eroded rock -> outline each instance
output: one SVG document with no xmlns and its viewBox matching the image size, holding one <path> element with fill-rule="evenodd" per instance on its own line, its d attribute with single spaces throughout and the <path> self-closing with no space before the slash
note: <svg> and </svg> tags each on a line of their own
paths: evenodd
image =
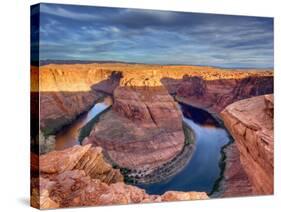
<svg viewBox="0 0 281 212">
<path fill-rule="evenodd" d="M 273 173 L 274 167 L 273 160 L 274 156 L 273 123 L 273 95 L 266 95 L 264 96 L 260 96 L 247 99 L 236 102 L 228 106 L 221 114 L 222 117 L 226 126 L 230 131 L 235 140 L 237 146 L 239 150 L 241 162 L 253 186 L 253 190 L 255 194 L 273 194 Z"/>
<path fill-rule="evenodd" d="M 100 117 L 100 121 L 96 124 L 86 142 L 94 144 L 96 146 L 101 146 L 104 150 L 107 156 L 114 163 L 121 167 L 137 170 L 146 170 L 145 174 L 149 174 L 151 170 L 160 166 L 173 158 L 182 151 L 184 144 L 184 135 L 182 125 L 182 120 L 181 113 L 176 103 L 164 88 L 157 88 L 150 89 L 149 87 L 143 88 L 119 87 L 115 89 L 113 109 Z"/>
<path fill-rule="evenodd" d="M 171 191 L 167 192 L 161 196 L 157 195 L 149 195 L 142 189 L 124 183 L 122 178 L 118 169 L 114 169 L 107 163 L 103 160 L 102 153 L 102 149 L 98 147 L 92 147 L 89 145 L 85 146 L 77 146 L 61 151 L 57 151 L 49 153 L 40 157 L 40 161 L 44 161 L 49 160 L 49 164 L 47 168 L 43 165 L 40 169 L 41 173 L 41 177 L 32 179 L 32 189 L 31 204 L 35 207 L 43 209 L 82 206 L 107 205 L 137 203 L 183 200 L 208 199 L 207 193 L 201 192 L 177 192 Z M 59 159 L 58 158 L 67 164 L 76 164 L 75 166 L 71 165 L 63 166 L 60 169 L 55 159 Z M 76 157 L 68 157 L 71 152 Z M 106 177 L 101 177 L 103 175 Z"/>
<path fill-rule="evenodd" d="M 222 111 L 226 106 L 234 102 L 251 97 L 260 95 L 269 94 L 273 92 L 273 76 L 249 76 L 249 77 L 238 79 L 223 79 L 206 80 L 202 77 L 184 77 L 182 81 L 180 82 L 176 92 L 177 98 L 179 101 L 199 107 L 207 109 L 209 112 L 218 113 Z"/>
</svg>

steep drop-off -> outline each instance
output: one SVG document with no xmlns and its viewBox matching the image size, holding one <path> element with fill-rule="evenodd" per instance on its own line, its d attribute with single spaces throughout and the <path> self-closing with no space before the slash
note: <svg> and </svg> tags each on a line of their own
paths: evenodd
<svg viewBox="0 0 281 212">
<path fill-rule="evenodd" d="M 156 168 L 171 160 L 183 150 L 185 140 L 183 130 L 181 113 L 176 103 L 164 88 L 151 88 L 147 87 L 143 88 L 119 87 L 114 90 L 114 102 L 112 110 L 101 116 L 99 121 L 93 129 L 89 137 L 83 141 L 84 144 L 91 143 L 97 146 L 101 146 L 105 151 L 107 156 L 114 164 L 131 170 L 142 171 L 142 175 L 148 175 Z"/>
<path fill-rule="evenodd" d="M 133 186 L 127 185 L 123 183 L 123 178 L 118 169 L 113 169 L 108 163 L 104 161 L 101 148 L 91 148 L 91 145 L 77 146 L 61 151 L 55 151 L 39 157 L 40 165 L 40 178 L 33 179 L 34 186 L 32 189 L 31 204 L 35 207 L 43 209 L 52 208 L 101 205 L 124 204 L 146 202 L 155 202 L 181 200 L 206 199 L 209 197 L 203 192 L 178 192 L 170 191 L 160 196 L 156 195 L 149 195 L 143 190 Z M 39 187 L 35 186 L 39 183 Z"/>
<path fill-rule="evenodd" d="M 215 85 L 204 91 L 204 95 L 199 98 L 203 99 L 207 99 L 206 105 L 214 103 L 215 107 L 223 108 L 226 104 L 220 104 L 221 101 L 225 102 L 226 95 L 232 94 L 233 89 L 231 80 L 236 79 L 242 79 L 250 76 L 255 77 L 268 77 L 272 79 L 272 72 L 268 70 L 261 71 L 249 70 L 247 72 L 240 70 L 228 70 L 210 67 L 190 66 L 164 66 L 156 65 L 105 63 L 104 64 L 79 64 L 59 65 L 53 64 L 42 66 L 38 68 L 33 67 L 31 72 L 32 82 L 32 92 L 40 92 L 40 128 L 47 134 L 53 134 L 63 126 L 70 123 L 80 114 L 88 110 L 101 95 L 100 92 L 112 94 L 114 90 L 118 85 L 123 86 L 146 87 L 164 86 L 171 93 L 177 93 L 179 97 L 183 97 L 183 101 L 189 101 L 196 91 L 199 85 L 197 81 L 192 80 L 192 84 L 188 83 L 189 77 L 197 76 L 201 77 L 208 86 L 202 86 L 209 88 L 209 80 L 218 80 Z M 223 83 L 226 87 L 221 90 L 221 86 L 217 87 L 221 79 L 232 79 Z M 265 93 L 250 91 L 250 95 L 245 96 L 248 97 Z M 270 81 L 261 83 L 261 87 L 271 85 Z M 218 94 L 217 89 L 225 95 Z M 234 92 L 239 96 L 241 91 Z M 227 101 L 227 104 L 232 103 L 236 97 L 232 101 Z M 219 98 L 214 99 L 214 96 L 219 96 Z"/>
<path fill-rule="evenodd" d="M 273 76 L 251 76 L 246 78 L 238 79 L 225 79 L 205 80 L 201 77 L 184 77 L 177 87 L 176 94 L 178 100 L 193 105 L 209 110 L 210 112 L 217 113 L 221 112 L 226 106 L 234 102 L 247 98 L 260 95 L 269 94 L 273 93 Z"/>
<path fill-rule="evenodd" d="M 261 71 L 251 70 L 244 71 L 240 70 L 226 70 L 210 67 L 188 66 L 167 66 L 132 64 L 92 64 L 58 65 L 52 65 L 40 66 L 39 79 L 40 103 L 40 128 L 47 134 L 52 134 L 65 125 L 70 123 L 80 114 L 88 110 L 101 97 L 101 93 L 114 94 L 114 101 L 113 109 L 102 116 L 100 120 L 89 137 L 84 143 L 91 143 L 105 147 L 105 156 L 114 160 L 119 165 L 129 167 L 144 167 L 142 174 L 168 161 L 180 152 L 184 144 L 181 124 L 178 109 L 174 107 L 175 103 L 173 99 L 169 94 L 175 94 L 177 100 L 206 109 L 210 112 L 217 114 L 230 104 L 242 99 L 273 92 L 273 72 L 268 70 Z M 237 185 L 246 185 L 245 193 L 251 193 L 252 189 L 243 170 L 239 161 L 235 159 L 241 154 L 241 159 L 243 166 L 250 178 L 249 169 L 243 160 L 246 151 L 237 144 L 238 150 L 231 147 L 226 156 L 231 159 L 226 162 L 230 167 L 228 173 L 235 180 Z M 255 186 L 258 193 L 269 192 L 268 188 L 264 191 L 257 187 L 260 183 L 251 181 Z M 252 151 L 262 155 L 264 150 L 253 146 Z M 270 101 L 266 101 L 267 109 L 265 114 L 270 114 Z M 35 88 L 32 92 L 38 92 L 37 86 L 31 86 Z M 230 129 L 232 135 L 237 140 L 235 133 Z M 230 189 L 227 195 L 231 196 L 233 190 Z M 260 173 L 260 181 L 265 178 Z M 140 156 L 136 161 L 135 156 Z M 135 151 L 139 148 L 139 154 Z"/>
<path fill-rule="evenodd" d="M 273 194 L 273 174 L 274 166 L 273 162 L 274 154 L 273 148 L 274 144 L 273 135 L 273 95 L 264 95 L 243 100 L 233 103 L 224 109 L 221 114 L 222 117 L 226 126 L 230 131 L 240 152 L 240 158 L 243 166 L 253 186 L 254 194 Z"/>
<path fill-rule="evenodd" d="M 103 96 L 103 93 L 107 93 L 112 94 L 113 91 L 118 84 L 121 77 L 120 74 L 113 71 L 105 70 L 81 70 L 71 67 L 65 68 L 62 64 L 62 68 L 59 67 L 55 68 L 40 67 L 39 81 L 40 101 L 40 127 L 45 134 L 52 134 L 56 132 L 64 126 L 71 123 L 77 116 L 91 108 L 95 102 Z"/>
</svg>

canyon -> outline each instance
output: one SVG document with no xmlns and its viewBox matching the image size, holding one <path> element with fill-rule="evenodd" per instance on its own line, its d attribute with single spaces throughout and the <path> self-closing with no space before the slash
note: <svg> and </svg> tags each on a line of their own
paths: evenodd
<svg viewBox="0 0 281 212">
<path fill-rule="evenodd" d="M 270 93 L 273 89 L 273 73 L 269 70 L 232 70 L 201 66 L 168 66 L 137 64 L 124 64 L 106 63 L 104 64 L 79 64 L 63 65 L 51 64 L 40 67 L 39 78 L 35 67 L 31 67 L 31 77 L 34 79 L 31 86 L 32 92 L 36 92 L 40 91 L 40 128 L 48 134 L 52 134 L 62 127 L 70 123 L 82 112 L 89 110 L 90 106 L 101 97 L 101 93 L 113 94 L 114 89 L 118 86 L 125 87 L 165 87 L 170 94 L 177 94 L 178 100 L 190 104 L 195 103 L 203 108 L 214 108 L 214 112 L 220 112 L 226 105 L 243 98 Z M 38 85 L 33 84 L 38 83 Z"/>
<path fill-rule="evenodd" d="M 111 165 L 106 162 L 103 157 L 102 150 L 100 147 L 91 147 L 91 145 L 79 146 L 78 145 L 64 150 L 50 152 L 39 157 L 40 167 L 40 177 L 31 179 L 33 183 L 31 201 L 32 206 L 42 209 L 58 208 L 63 207 L 85 206 L 104 205 L 157 202 L 165 201 L 186 200 L 209 199 L 205 192 L 185 192 L 169 191 L 162 195 L 149 195 L 142 189 L 130 185 L 126 185 L 123 181 L 123 177 L 118 169 L 113 169 Z M 36 183 L 40 185 L 38 187 Z"/>
<path fill-rule="evenodd" d="M 101 146 L 106 152 L 106 156 L 118 166 L 126 168 L 135 172 L 142 172 L 142 175 L 153 175 L 153 171 L 157 168 L 171 160 L 182 151 L 185 141 L 181 117 L 181 113 L 176 103 L 164 88 L 143 88 L 119 87 L 115 89 L 113 96 L 114 102 L 111 110 L 100 117 L 99 121 L 93 128 L 91 134 L 81 143 L 86 144 L 90 143 L 96 146 Z M 169 116 L 163 116 L 163 114 L 169 114 Z"/>
<path fill-rule="evenodd" d="M 221 113 L 223 119 L 226 126 L 230 131 L 234 138 L 237 146 L 239 150 L 241 162 L 253 186 L 253 190 L 255 194 L 273 194 L 273 172 L 274 168 L 273 161 L 274 156 L 273 123 L 273 112 L 274 108 L 273 104 L 273 95 L 264 95 L 239 101 L 228 106 Z"/>
<path fill-rule="evenodd" d="M 149 195 L 144 190 L 132 185 L 127 185 L 124 170 L 140 182 L 154 182 L 163 178 L 153 178 L 159 169 L 173 161 L 177 161 L 185 151 L 184 160 L 189 161 L 196 147 L 190 129 L 186 135 L 187 128 L 183 123 L 181 110 L 177 102 L 189 105 L 208 111 L 218 122 L 226 127 L 234 138 L 234 142 L 224 148 L 225 158 L 223 162 L 225 165 L 219 185 L 217 197 L 226 197 L 259 194 L 273 194 L 273 97 L 267 94 L 273 94 L 273 72 L 269 70 L 232 70 L 200 66 L 170 66 L 135 64 L 104 63 L 102 64 L 78 64 L 64 65 L 52 64 L 40 66 L 38 85 L 32 85 L 32 93 L 40 92 L 40 128 L 46 136 L 53 135 L 70 124 L 82 114 L 86 112 L 102 98 L 109 95 L 113 97 L 113 106 L 99 116 L 99 120 L 94 124 L 89 134 L 81 142 L 83 146 L 76 146 L 60 151 L 53 151 L 39 156 L 40 164 L 40 178 L 33 178 L 40 181 L 41 191 L 34 189 L 34 203 L 44 208 L 68 207 L 82 205 L 117 204 L 124 204 L 128 203 L 194 199 L 205 199 L 209 197 L 203 192 L 190 192 L 168 191 L 161 195 Z M 41 192 L 42 200 L 35 199 L 37 192 Z M 170 171 L 176 173 L 179 168 L 175 165 Z M 36 71 L 32 70 L 31 74 L 36 76 Z M 263 127 L 264 119 L 268 120 Z"/>
</svg>

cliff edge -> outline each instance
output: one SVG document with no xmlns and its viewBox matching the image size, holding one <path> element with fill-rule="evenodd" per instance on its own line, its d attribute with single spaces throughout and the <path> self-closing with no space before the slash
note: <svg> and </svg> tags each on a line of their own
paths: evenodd
<svg viewBox="0 0 281 212">
<path fill-rule="evenodd" d="M 230 132 L 235 139 L 235 142 L 239 150 L 241 163 L 249 178 L 249 179 L 253 186 L 253 192 L 256 194 L 273 194 L 273 175 L 274 166 L 273 162 L 274 154 L 274 148 L 273 132 L 274 128 L 273 123 L 273 118 L 274 104 L 273 95 L 261 95 L 263 96 L 258 96 L 236 102 L 226 107 L 221 113 L 223 119 L 226 127 L 230 130 Z"/>
</svg>

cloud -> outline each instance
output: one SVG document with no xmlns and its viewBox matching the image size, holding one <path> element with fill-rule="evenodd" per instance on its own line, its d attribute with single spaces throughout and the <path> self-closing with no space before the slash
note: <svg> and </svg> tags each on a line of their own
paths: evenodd
<svg viewBox="0 0 281 212">
<path fill-rule="evenodd" d="M 83 21 L 88 20 L 94 20 L 98 18 L 98 17 L 92 14 L 75 12 L 68 10 L 58 6 L 45 4 L 40 4 L 40 11 L 41 13 L 45 13 L 51 15 L 62 17 L 66 18 L 79 20 Z"/>
<path fill-rule="evenodd" d="M 273 20 L 269 18 L 204 14 L 162 11 L 95 7 L 48 4 L 41 4 L 40 32 L 41 44 L 40 53 L 41 59 L 66 59 L 89 60 L 123 60 L 133 62 L 169 64 L 187 64 L 208 65 L 230 67 L 273 67 Z"/>
</svg>

